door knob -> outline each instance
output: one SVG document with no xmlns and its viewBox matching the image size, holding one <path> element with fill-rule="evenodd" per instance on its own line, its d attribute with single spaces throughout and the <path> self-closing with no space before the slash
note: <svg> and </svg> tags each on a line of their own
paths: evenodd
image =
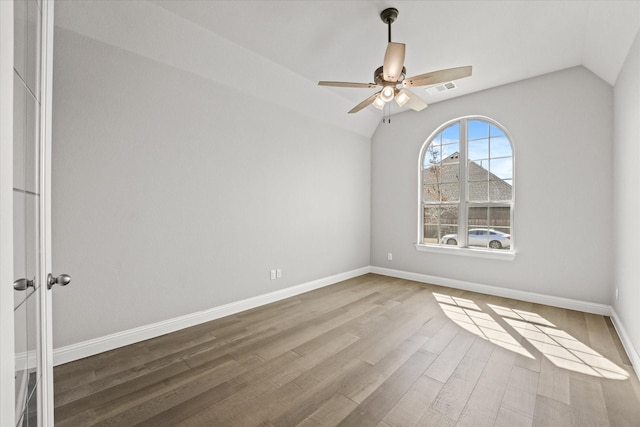
<svg viewBox="0 0 640 427">
<path fill-rule="evenodd" d="M 23 291 L 29 288 L 30 287 L 34 287 L 34 281 L 26 278 L 21 278 L 14 281 L 14 289 L 19 291 Z"/>
<path fill-rule="evenodd" d="M 65 286 L 69 284 L 71 280 L 70 276 L 66 274 L 62 274 L 57 277 L 54 277 L 50 272 L 48 275 L 47 285 L 48 289 L 52 289 L 53 285 L 57 284 L 61 286 Z"/>
</svg>

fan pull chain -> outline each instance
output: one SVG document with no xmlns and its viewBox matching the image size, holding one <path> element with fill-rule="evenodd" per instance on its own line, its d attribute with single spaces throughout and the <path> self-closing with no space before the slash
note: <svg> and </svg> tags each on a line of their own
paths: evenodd
<svg viewBox="0 0 640 427">
<path fill-rule="evenodd" d="M 385 104 L 383 111 L 383 123 L 387 123 L 390 124 L 390 106 L 388 102 L 387 104 Z"/>
</svg>

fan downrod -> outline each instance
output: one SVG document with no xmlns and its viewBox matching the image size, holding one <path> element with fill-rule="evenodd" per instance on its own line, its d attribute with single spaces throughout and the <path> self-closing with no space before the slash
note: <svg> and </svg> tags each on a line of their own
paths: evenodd
<svg viewBox="0 0 640 427">
<path fill-rule="evenodd" d="M 380 17 L 382 21 L 386 24 L 390 24 L 394 22 L 397 19 L 399 11 L 395 8 L 387 8 L 380 13 Z"/>
</svg>

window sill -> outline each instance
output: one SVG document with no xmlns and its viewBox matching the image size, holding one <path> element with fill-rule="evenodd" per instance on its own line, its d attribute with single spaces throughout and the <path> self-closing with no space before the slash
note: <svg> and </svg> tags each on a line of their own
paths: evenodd
<svg viewBox="0 0 640 427">
<path fill-rule="evenodd" d="M 482 258 L 509 261 L 514 261 L 517 252 L 511 251 L 501 251 L 467 248 L 463 248 L 452 246 L 431 245 L 423 244 L 415 244 L 416 251 L 444 254 Z"/>
</svg>

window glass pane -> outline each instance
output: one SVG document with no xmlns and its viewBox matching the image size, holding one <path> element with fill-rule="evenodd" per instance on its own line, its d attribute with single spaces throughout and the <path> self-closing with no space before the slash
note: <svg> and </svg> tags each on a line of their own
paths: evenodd
<svg viewBox="0 0 640 427">
<path fill-rule="evenodd" d="M 477 140 L 468 140 L 468 156 L 469 160 L 485 159 L 489 159 L 489 139 L 481 139 Z"/>
<path fill-rule="evenodd" d="M 494 159 L 490 159 L 490 165 L 489 170 L 493 175 L 492 180 L 497 178 L 503 180 L 512 178 L 512 169 L 513 163 L 511 157 L 506 158 Z"/>
<path fill-rule="evenodd" d="M 490 142 L 490 155 L 492 158 L 501 157 L 507 157 L 512 156 L 512 150 L 511 145 L 506 137 L 491 137 Z"/>
<path fill-rule="evenodd" d="M 441 199 L 440 200 L 444 202 L 448 202 L 459 201 L 459 183 L 440 183 L 439 190 Z"/>
<path fill-rule="evenodd" d="M 422 174 L 423 184 L 434 184 L 438 182 L 439 182 L 440 172 L 440 166 L 434 166 L 436 165 L 429 167 L 424 169 Z"/>
<path fill-rule="evenodd" d="M 440 197 L 439 186 L 436 182 L 431 184 L 424 184 L 423 199 L 424 202 L 440 202 Z"/>
<path fill-rule="evenodd" d="M 451 225 L 443 228 L 444 233 L 440 240 L 440 244 L 453 245 L 458 245 L 459 241 L 458 240 L 458 225 Z"/>
<path fill-rule="evenodd" d="M 484 201 L 488 200 L 488 181 L 482 182 L 468 182 L 468 195 L 469 201 Z"/>
<path fill-rule="evenodd" d="M 482 138 L 489 138 L 489 123 L 485 121 L 481 120 L 469 120 L 467 123 L 467 129 L 468 137 L 469 141 L 470 141 Z"/>
<path fill-rule="evenodd" d="M 467 171 L 468 176 L 467 177 L 468 181 L 488 181 L 489 177 L 489 173 L 488 169 L 489 165 L 489 160 L 483 160 L 481 161 L 469 162 L 468 173 Z"/>
<path fill-rule="evenodd" d="M 508 206 L 500 206 L 496 207 L 489 207 L 489 217 L 490 221 L 489 225 L 491 229 L 508 233 L 510 232 L 511 224 L 511 208 Z"/>
<path fill-rule="evenodd" d="M 459 187 L 459 170 L 458 165 L 454 165 L 457 167 L 444 167 L 440 176 L 441 183 L 456 183 Z M 459 189 L 456 193 L 457 194 L 459 193 Z"/>
<path fill-rule="evenodd" d="M 427 149 L 424 158 L 423 164 L 425 169 L 426 169 L 434 165 L 439 165 L 442 160 L 442 151 L 441 144 L 432 143 Z"/>
<path fill-rule="evenodd" d="M 490 201 L 508 201 L 512 200 L 513 193 L 512 188 L 512 180 L 491 180 L 489 183 Z"/>
<path fill-rule="evenodd" d="M 459 170 L 460 166 L 458 160 L 451 160 L 449 161 L 445 161 L 441 166 L 439 170 L 439 177 L 438 175 L 439 182 L 448 183 L 454 182 L 459 184 Z"/>
<path fill-rule="evenodd" d="M 472 207 L 468 209 L 468 247 L 487 247 L 488 241 L 487 237 L 488 221 L 488 207 Z"/>
<path fill-rule="evenodd" d="M 442 158 L 445 159 L 445 162 L 458 161 L 459 157 L 460 147 L 458 142 L 453 143 L 445 144 L 441 145 L 441 150 Z"/>
<path fill-rule="evenodd" d="M 459 183 L 459 163 L 457 159 L 453 160 L 446 160 L 442 163 L 427 165 L 423 170 L 423 183 L 435 183 L 444 182 L 449 183 L 454 182 Z"/>
<path fill-rule="evenodd" d="M 503 207 L 493 207 L 489 208 L 489 224 L 493 234 L 490 236 L 488 244 L 491 249 L 511 249 L 511 208 L 507 206 Z"/>
<path fill-rule="evenodd" d="M 506 137 L 503 131 L 497 127 L 493 125 L 490 125 L 490 135 L 492 138 L 498 136 Z"/>
<path fill-rule="evenodd" d="M 424 243 L 434 243 L 436 244 L 442 241 L 443 236 L 457 233 L 458 214 L 458 210 L 457 206 L 424 206 Z"/>
<path fill-rule="evenodd" d="M 459 142 L 460 138 L 460 123 L 456 122 L 445 129 L 441 132 L 442 138 L 442 143 Z"/>
<path fill-rule="evenodd" d="M 488 207 L 470 207 L 468 210 L 468 220 L 469 230 L 476 229 L 486 229 L 488 225 Z"/>
<path fill-rule="evenodd" d="M 440 144 L 431 144 L 426 150 L 423 162 L 423 167 L 426 169 L 434 165 L 456 163 L 459 161 L 459 154 L 460 150 L 459 143 L 455 142 L 456 143 Z"/>
<path fill-rule="evenodd" d="M 471 247 L 475 247 L 486 248 L 487 246 L 487 241 L 488 241 L 486 233 L 477 233 L 473 235 L 469 235 L 468 242 L 468 246 Z"/>
<path fill-rule="evenodd" d="M 424 207 L 424 243 L 438 243 L 441 234 L 440 230 L 439 207 Z"/>
<path fill-rule="evenodd" d="M 424 164 L 425 170 L 429 165 L 438 164 L 444 159 L 456 153 L 459 153 L 459 139 L 460 125 L 458 121 L 443 130 L 434 137 L 425 154 L 424 159 Z"/>
<path fill-rule="evenodd" d="M 479 247 L 499 250 L 510 249 L 511 245 L 511 238 L 510 234 L 511 228 L 511 216 L 510 207 L 505 206 L 499 207 L 471 207 L 468 211 L 468 220 L 469 238 L 468 243 L 469 247 Z"/>
<path fill-rule="evenodd" d="M 425 183 L 424 186 L 423 202 L 455 202 L 459 201 L 459 183 Z"/>
<path fill-rule="evenodd" d="M 457 227 L 458 221 L 458 205 L 444 205 L 440 207 L 440 211 L 441 223 L 443 227 L 445 233 L 451 233 L 452 227 Z"/>
</svg>

